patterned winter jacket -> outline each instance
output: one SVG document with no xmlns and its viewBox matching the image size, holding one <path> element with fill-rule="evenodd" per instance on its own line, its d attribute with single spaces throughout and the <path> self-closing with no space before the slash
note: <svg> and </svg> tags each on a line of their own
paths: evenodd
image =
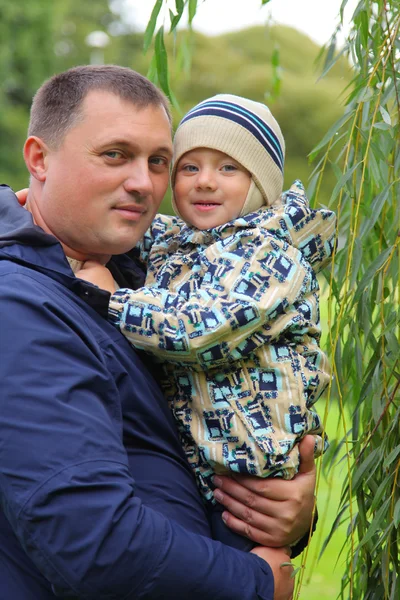
<svg viewBox="0 0 400 600">
<path fill-rule="evenodd" d="M 320 419 L 312 407 L 329 382 L 330 370 L 326 357 L 319 347 L 319 287 L 315 274 L 331 259 L 335 237 L 335 215 L 330 210 L 311 210 L 302 185 L 297 180 L 278 203 L 210 230 L 200 231 L 190 227 L 177 218 L 157 215 L 140 248 L 141 257 L 147 264 L 146 287 L 134 291 L 126 289 L 119 290 L 111 297 L 109 317 L 135 347 L 150 353 L 160 365 L 160 380 L 178 424 L 186 454 L 205 498 L 212 500 L 212 475 L 230 470 L 262 476 L 294 477 L 299 465 L 297 442 L 307 433 L 315 435 L 315 454 L 320 455 L 326 445 Z"/>
</svg>

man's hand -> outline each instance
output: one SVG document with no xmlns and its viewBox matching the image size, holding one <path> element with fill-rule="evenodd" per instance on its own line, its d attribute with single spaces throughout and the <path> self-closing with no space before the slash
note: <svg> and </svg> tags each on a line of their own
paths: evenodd
<svg viewBox="0 0 400 600">
<path fill-rule="evenodd" d="M 274 600 L 292 600 L 293 598 L 294 584 L 295 580 L 292 576 L 293 571 L 293 567 L 289 565 L 283 567 L 282 564 L 290 562 L 290 551 L 285 548 L 269 548 L 260 546 L 253 549 L 251 552 L 264 559 L 270 566 L 272 570 L 274 578 Z"/>
<path fill-rule="evenodd" d="M 28 195 L 29 189 L 30 188 L 25 188 L 21 190 L 16 192 L 16 196 L 21 206 L 24 206 L 26 203 Z"/>
<path fill-rule="evenodd" d="M 81 269 L 75 273 L 76 277 L 80 278 L 93 284 L 104 290 L 109 291 L 112 295 L 116 290 L 117 288 L 112 275 L 106 266 L 94 261 L 86 261 Z"/>
<path fill-rule="evenodd" d="M 293 480 L 284 480 L 276 478 L 270 478 L 264 479 L 246 475 L 216 476 L 214 482 L 218 489 L 214 493 L 215 497 L 227 510 L 222 514 L 226 525 L 236 532 L 263 546 L 280 547 L 287 546 L 294 543 L 310 531 L 314 504 L 315 500 L 314 495 L 316 474 L 314 459 L 314 437 L 308 434 L 301 442 L 299 446 L 300 456 L 300 470 Z"/>
</svg>

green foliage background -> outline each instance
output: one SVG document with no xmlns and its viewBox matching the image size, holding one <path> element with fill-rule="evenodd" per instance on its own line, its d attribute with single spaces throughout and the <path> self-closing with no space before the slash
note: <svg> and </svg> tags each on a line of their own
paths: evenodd
<svg viewBox="0 0 400 600">
<path fill-rule="evenodd" d="M 311 172 L 307 159 L 307 155 L 341 114 L 343 101 L 341 92 L 350 79 L 350 70 L 345 60 L 339 62 L 325 79 L 317 82 L 318 74 L 315 62 L 319 49 L 310 39 L 295 30 L 284 27 L 258 27 L 210 38 L 190 31 L 179 31 L 174 41 L 173 36 L 166 37 L 166 49 L 170 58 L 170 86 L 179 102 L 179 108 L 173 108 L 175 126 L 188 109 L 208 96 L 223 92 L 246 95 L 254 99 L 267 102 L 281 125 L 286 140 L 286 157 L 285 182 L 288 187 L 295 178 L 301 178 L 306 182 Z M 18 189 L 27 185 L 27 174 L 22 157 L 22 149 L 25 138 L 31 100 L 36 90 L 47 77 L 78 64 L 85 64 L 98 57 L 85 41 L 88 34 L 96 30 L 109 32 L 110 42 L 103 52 L 104 62 L 128 66 L 146 75 L 150 67 L 152 53 L 143 54 L 144 34 L 131 31 L 123 22 L 119 12 L 121 7 L 117 1 L 110 4 L 105 0 L 97 0 L 87 3 L 76 0 L 23 0 L 11 3 L 6 0 L 0 0 L 0 180 Z M 275 76 L 271 58 L 279 53 L 279 68 L 282 79 L 279 96 L 274 98 Z M 327 203 L 334 178 L 332 173 L 322 186 L 321 202 Z M 168 195 L 161 208 L 165 212 L 172 212 Z"/>
</svg>

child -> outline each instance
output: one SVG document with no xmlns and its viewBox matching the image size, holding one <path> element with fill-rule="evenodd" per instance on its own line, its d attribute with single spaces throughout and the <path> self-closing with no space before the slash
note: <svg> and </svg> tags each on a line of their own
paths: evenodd
<svg viewBox="0 0 400 600">
<path fill-rule="evenodd" d="M 146 350 L 160 365 L 160 380 L 179 428 L 184 448 L 205 499 L 214 503 L 212 477 L 215 473 L 240 472 L 265 477 L 293 478 L 298 469 L 298 442 L 305 434 L 315 434 L 315 456 L 322 453 L 325 444 L 320 420 L 312 406 L 329 382 L 329 365 L 318 344 L 320 339 L 317 272 L 329 261 L 334 247 L 335 217 L 331 211 L 310 209 L 302 184 L 298 181 L 282 196 L 284 149 L 284 140 L 278 124 L 266 106 L 237 96 L 218 95 L 197 105 L 183 119 L 175 134 L 172 179 L 174 208 L 181 219 L 158 214 L 139 249 L 147 270 L 146 287 L 136 290 L 119 289 L 111 297 L 109 312 L 111 320 L 137 349 Z"/>
</svg>

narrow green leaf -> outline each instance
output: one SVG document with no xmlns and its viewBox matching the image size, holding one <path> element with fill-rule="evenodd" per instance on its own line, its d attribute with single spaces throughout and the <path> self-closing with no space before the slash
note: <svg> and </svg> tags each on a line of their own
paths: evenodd
<svg viewBox="0 0 400 600">
<path fill-rule="evenodd" d="M 398 527 L 400 523 L 400 499 L 398 499 L 395 506 L 393 518 L 395 527 Z"/>
<path fill-rule="evenodd" d="M 158 83 L 157 70 L 156 54 L 153 54 L 149 67 L 146 77 L 152 82 L 156 84 Z"/>
<path fill-rule="evenodd" d="M 326 145 L 331 139 L 341 128 L 353 115 L 353 111 L 349 111 L 344 115 L 331 127 L 327 133 L 323 138 L 319 144 L 312 150 L 311 155 L 314 155 Z"/>
<path fill-rule="evenodd" d="M 197 9 L 197 0 L 189 0 L 188 8 L 189 18 L 189 25 L 191 25 L 196 13 Z"/>
<path fill-rule="evenodd" d="M 272 98 L 275 99 L 279 96 L 281 84 L 281 75 L 280 60 L 280 56 L 279 47 L 275 47 L 273 51 L 271 60 L 272 68 Z"/>
<path fill-rule="evenodd" d="M 169 98 L 173 107 L 174 107 L 181 116 L 183 116 L 182 114 L 182 110 L 180 106 L 176 97 L 171 88 L 170 89 L 170 94 Z"/>
<path fill-rule="evenodd" d="M 374 535 L 377 532 L 378 528 L 383 528 L 384 524 L 384 517 L 387 510 L 390 504 L 390 498 L 387 498 L 378 511 L 375 516 L 371 524 L 368 529 L 367 533 L 361 541 L 360 543 L 360 547 L 364 546 Z"/>
<path fill-rule="evenodd" d="M 363 87 L 365 88 L 361 88 L 361 90 L 359 94 L 357 99 L 358 103 L 368 102 L 373 96 L 374 95 L 374 91 L 369 87 Z"/>
<path fill-rule="evenodd" d="M 336 530 L 339 528 L 343 521 L 348 509 L 348 504 L 345 504 L 340 510 L 333 523 L 330 531 L 327 537 L 324 541 L 321 548 L 319 555 L 320 558 L 331 539 Z"/>
<path fill-rule="evenodd" d="M 178 51 L 176 61 L 179 70 L 180 70 L 188 77 L 191 69 L 192 49 L 188 42 L 188 34 L 186 31 L 181 38 L 180 43 L 178 47 Z"/>
<path fill-rule="evenodd" d="M 373 127 L 381 130 L 386 131 L 392 128 L 391 125 L 388 124 L 384 122 L 377 122 L 379 123 L 374 123 Z"/>
<path fill-rule="evenodd" d="M 358 466 L 353 475 L 353 479 L 352 484 L 353 491 L 355 491 L 361 483 L 366 473 L 368 477 L 372 475 L 373 471 L 376 469 L 379 462 L 379 453 L 380 449 L 378 448 L 371 452 L 371 453 L 364 461 L 360 466 Z"/>
<path fill-rule="evenodd" d="M 158 31 L 156 35 L 155 42 L 155 50 L 157 70 L 157 74 L 160 85 L 162 89 L 169 98 L 171 97 L 171 94 L 169 86 L 168 67 L 168 59 L 164 41 L 164 29 L 162 25 Z"/>
<path fill-rule="evenodd" d="M 370 509 L 371 512 L 375 511 L 380 505 L 383 497 L 387 495 L 387 491 L 390 485 L 390 483 L 391 477 L 389 476 L 384 479 L 374 494 L 373 500 Z"/>
<path fill-rule="evenodd" d="M 369 219 L 364 220 L 361 226 L 359 235 L 361 239 L 367 234 L 368 234 L 378 219 L 380 215 L 384 205 L 387 200 L 389 196 L 389 192 L 393 184 L 394 183 L 389 183 L 386 187 L 373 201 L 371 205 L 371 215 Z"/>
<path fill-rule="evenodd" d="M 382 380 L 381 373 L 382 375 L 381 365 L 378 363 L 375 370 L 374 375 L 372 379 L 372 414 L 375 425 L 379 422 L 382 416 L 382 411 L 384 406 L 384 402 L 382 401 L 380 393 L 382 388 Z"/>
<path fill-rule="evenodd" d="M 307 195 L 310 201 L 313 205 L 315 205 L 313 201 L 314 201 L 314 196 L 316 189 L 317 184 L 321 174 L 320 170 L 319 170 L 314 173 L 309 182 L 307 189 Z"/>
<path fill-rule="evenodd" d="M 392 319 L 392 324 L 391 328 L 386 331 L 385 334 L 386 341 L 388 348 L 394 359 L 400 355 L 400 345 L 397 337 L 393 330 L 396 331 L 396 326 L 395 319 Z M 390 326 L 387 321 L 387 327 Z"/>
<path fill-rule="evenodd" d="M 175 4 L 177 13 L 174 16 L 174 14 L 170 9 L 170 17 L 171 23 L 170 32 L 175 31 L 177 26 L 180 21 L 184 11 L 184 0 L 176 0 Z"/>
<path fill-rule="evenodd" d="M 384 469 L 387 469 L 390 465 L 397 457 L 400 453 L 400 445 L 392 451 L 385 460 L 383 464 Z"/>
<path fill-rule="evenodd" d="M 333 48 L 332 55 L 330 53 L 330 47 L 328 50 L 325 62 L 320 76 L 318 77 L 317 81 L 319 81 L 326 76 L 329 71 L 330 71 L 343 55 L 348 52 L 347 44 L 343 46 L 340 51 L 334 54 L 336 47 L 336 38 L 335 40 L 335 44 Z"/>
<path fill-rule="evenodd" d="M 175 5 L 177 13 L 181 15 L 183 13 L 184 9 L 184 0 L 175 0 Z"/>
<path fill-rule="evenodd" d="M 353 299 L 353 303 L 356 303 L 360 298 L 364 291 L 370 284 L 374 277 L 376 273 L 382 266 L 385 262 L 393 248 L 389 247 L 382 252 L 371 264 L 367 269 L 364 274 L 359 284 L 356 292 Z"/>
<path fill-rule="evenodd" d="M 363 257 L 363 249 L 361 239 L 359 236 L 355 241 L 354 245 L 353 258 L 351 266 L 351 287 L 353 287 L 356 281 Z"/>
<path fill-rule="evenodd" d="M 357 381 L 361 383 L 363 376 L 363 355 L 361 343 L 358 335 L 356 333 L 355 335 L 356 342 L 355 349 L 355 359 L 356 373 Z"/>
<path fill-rule="evenodd" d="M 387 124 L 391 126 L 391 118 L 389 114 L 386 109 L 382 106 L 380 106 L 379 109 L 381 113 L 382 117 L 386 124 Z"/>
<path fill-rule="evenodd" d="M 146 28 L 144 36 L 144 40 L 143 49 L 144 53 L 146 53 L 151 43 L 154 33 L 157 21 L 158 16 L 160 12 L 163 2 L 163 0 L 156 0 L 152 11 L 151 16 Z"/>
<path fill-rule="evenodd" d="M 343 0 L 340 7 L 340 17 L 342 23 L 343 21 L 343 16 L 344 10 L 347 4 L 348 0 Z"/>
<path fill-rule="evenodd" d="M 279 47 L 275 46 L 275 47 L 272 54 L 271 62 L 274 67 L 279 67 L 280 65 L 280 58 Z"/>
<path fill-rule="evenodd" d="M 362 10 L 360 13 L 360 30 L 364 47 L 368 47 L 369 22 L 368 15 L 366 10 Z"/>
<path fill-rule="evenodd" d="M 332 202 L 335 200 L 339 193 L 341 189 L 345 187 L 347 183 L 352 176 L 355 170 L 358 168 L 362 161 L 361 161 L 357 163 L 350 169 L 343 174 L 335 186 L 334 190 L 333 190 L 330 201 Z"/>
</svg>

